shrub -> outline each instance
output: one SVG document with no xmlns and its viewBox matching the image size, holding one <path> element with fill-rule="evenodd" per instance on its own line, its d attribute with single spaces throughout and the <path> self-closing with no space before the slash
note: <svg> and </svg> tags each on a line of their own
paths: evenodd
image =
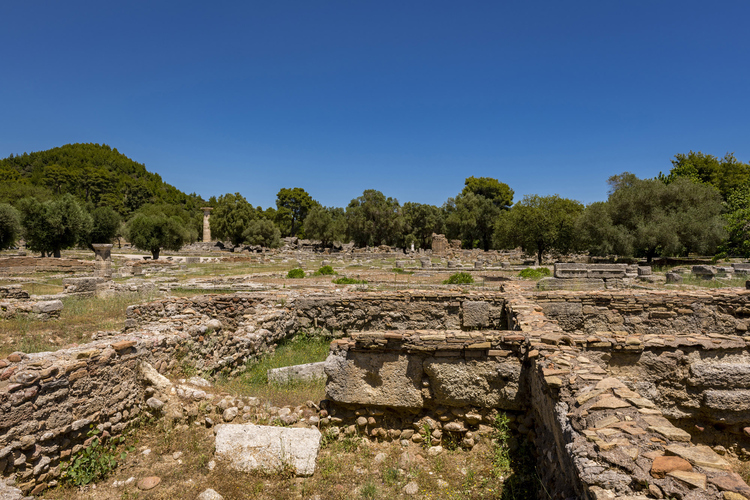
<svg viewBox="0 0 750 500">
<path fill-rule="evenodd" d="M 314 276 L 327 275 L 334 275 L 338 274 L 329 264 L 318 269 L 319 270 L 314 273 Z"/>
<path fill-rule="evenodd" d="M 519 273 L 519 277 L 527 279 L 540 279 L 551 275 L 551 271 L 545 267 L 538 268 L 528 268 L 524 269 Z"/>
<path fill-rule="evenodd" d="M 462 272 L 452 274 L 447 280 L 443 281 L 443 284 L 474 284 L 474 279 L 470 273 Z"/>
<path fill-rule="evenodd" d="M 354 279 L 352 278 L 343 277 L 332 280 L 332 283 L 337 284 L 367 284 L 367 281 Z"/>
<path fill-rule="evenodd" d="M 291 269 L 287 274 L 287 278 L 296 278 L 294 279 L 300 278 L 304 278 L 305 274 L 303 270 L 299 268 L 294 268 L 296 269 Z"/>
<path fill-rule="evenodd" d="M 80 451 L 69 462 L 62 465 L 62 481 L 77 486 L 82 486 L 105 478 L 118 466 L 118 460 L 124 460 L 126 456 L 126 451 L 117 454 L 117 448 L 125 439 L 121 436 L 110 439 L 105 445 L 98 436 L 99 430 L 91 429 L 87 435 L 93 438 L 91 444 Z M 134 451 L 134 447 L 128 447 L 128 451 Z"/>
</svg>

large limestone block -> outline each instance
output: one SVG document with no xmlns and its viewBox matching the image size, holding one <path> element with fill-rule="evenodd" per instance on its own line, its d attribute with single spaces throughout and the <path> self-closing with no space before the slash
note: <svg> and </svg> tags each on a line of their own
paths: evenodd
<svg viewBox="0 0 750 500">
<path fill-rule="evenodd" d="M 428 376 L 436 403 L 451 406 L 463 406 L 468 405 L 489 408 L 500 408 L 509 410 L 522 409 L 523 403 L 520 399 L 518 383 L 521 371 L 521 365 L 518 359 L 509 357 L 500 362 L 496 361 L 484 361 L 431 357 L 424 360 L 424 371 Z"/>
<path fill-rule="evenodd" d="M 307 381 L 325 378 L 325 374 L 324 370 L 325 362 L 318 362 L 271 369 L 267 371 L 268 382 L 285 383 L 295 381 Z"/>
<path fill-rule="evenodd" d="M 32 308 L 32 312 L 39 314 L 52 314 L 59 313 L 63 308 L 63 304 L 61 300 L 52 300 L 50 301 L 40 301 L 33 304 Z"/>
<path fill-rule="evenodd" d="M 349 403 L 407 408 L 422 408 L 424 400 L 421 388 L 422 370 L 422 362 L 418 357 L 388 353 L 353 352 L 332 354 L 326 360 L 324 369 L 328 378 L 326 386 L 326 398 L 341 403 Z"/>
<path fill-rule="evenodd" d="M 462 305 L 463 313 L 463 327 L 466 329 L 476 329 L 487 328 L 489 325 L 489 318 L 490 304 L 484 301 L 464 301 Z"/>
<path fill-rule="evenodd" d="M 694 386 L 719 387 L 746 388 L 750 388 L 750 363 L 693 363 L 690 367 L 690 376 L 688 383 Z"/>
<path fill-rule="evenodd" d="M 737 412 L 750 410 L 750 390 L 709 390 L 704 393 L 704 402 L 707 407 L 714 410 L 719 410 Z"/>
<path fill-rule="evenodd" d="M 317 457 L 320 447 L 321 434 L 317 428 L 289 428 L 248 424 L 221 424 L 216 427 L 215 449 L 217 458 L 226 460 L 229 466 L 238 471 L 249 472 L 257 470 L 272 472 L 291 467 L 298 476 L 309 476 L 314 473 Z"/>
</svg>

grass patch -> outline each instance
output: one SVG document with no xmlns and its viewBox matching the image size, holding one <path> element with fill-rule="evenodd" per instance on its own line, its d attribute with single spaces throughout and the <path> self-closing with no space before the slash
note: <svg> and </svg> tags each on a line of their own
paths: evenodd
<svg viewBox="0 0 750 500">
<path fill-rule="evenodd" d="M 63 308 L 59 319 L 46 321 L 26 316 L 19 316 L 7 319 L 0 319 L 0 356 L 5 356 L 15 351 L 22 351 L 27 353 L 53 351 L 70 344 L 87 342 L 91 340 L 91 334 L 104 330 L 121 330 L 124 326 L 126 318 L 125 310 L 128 306 L 151 300 L 154 296 L 134 293 L 109 297 L 67 297 L 63 299 Z"/>
<path fill-rule="evenodd" d="M 401 274 L 412 275 L 413 273 L 413 271 L 406 271 L 402 268 L 395 267 L 391 269 L 392 272 L 396 274 Z"/>
<path fill-rule="evenodd" d="M 528 267 L 519 272 L 519 277 L 526 279 L 542 279 L 540 278 L 551 276 L 551 272 L 548 268 L 544 267 L 536 268 L 532 268 Z"/>
<path fill-rule="evenodd" d="M 464 272 L 460 272 L 452 275 L 447 279 L 443 281 L 443 284 L 473 284 L 474 282 L 473 276 L 469 273 Z"/>
<path fill-rule="evenodd" d="M 246 371 L 238 377 L 233 379 L 222 378 L 217 383 L 222 389 L 233 393 L 264 398 L 276 405 L 299 405 L 308 400 L 318 401 L 324 398 L 325 392 L 325 380 L 305 381 L 298 381 L 281 384 L 268 384 L 267 370 L 275 368 L 324 361 L 328 355 L 330 343 L 330 339 L 302 334 L 297 335 L 291 339 L 280 342 L 274 353 L 266 355 L 255 361 L 248 363 Z"/>
<path fill-rule="evenodd" d="M 367 280 L 360 280 L 352 278 L 343 277 L 332 280 L 332 283 L 340 285 L 361 284 L 367 284 Z"/>
</svg>

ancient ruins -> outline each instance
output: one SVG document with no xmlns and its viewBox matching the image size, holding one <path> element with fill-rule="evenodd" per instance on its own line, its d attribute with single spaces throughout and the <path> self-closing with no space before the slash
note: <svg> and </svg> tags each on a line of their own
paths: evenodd
<svg viewBox="0 0 750 500">
<path fill-rule="evenodd" d="M 320 441 L 320 433 L 347 435 L 357 433 L 382 442 L 425 443 L 435 448 L 451 442 L 468 451 L 488 436 L 498 410 L 510 415 L 514 434 L 532 443 L 549 499 L 750 498 L 750 489 L 733 468 L 733 461 L 750 459 L 750 291 L 739 289 L 644 289 L 627 285 L 635 280 L 649 282 L 650 271 L 634 265 L 557 265 L 553 277 L 533 288 L 509 279 L 491 289 L 436 286 L 423 289 L 311 288 L 284 289 L 256 284 L 231 294 L 170 297 L 128 307 L 125 330 L 103 334 L 89 343 L 52 352 L 13 354 L 0 361 L 0 472 L 25 494 L 37 495 L 56 483 L 62 461 L 85 446 L 91 424 L 114 437 L 146 413 L 157 418 L 182 418 L 212 426 L 211 417 L 190 406 L 209 396 L 190 381 L 175 382 L 164 377 L 180 362 L 208 375 L 221 372 L 231 376 L 240 373 L 247 362 L 272 349 L 277 342 L 302 330 L 334 337 L 323 369 L 327 378 L 326 397 L 307 414 L 311 429 L 304 439 Z M 99 249 L 89 277 L 67 278 L 67 293 L 115 293 L 126 284 L 109 282 L 108 249 Z M 3 314 L 55 314 L 57 303 L 32 299 L 15 286 L 0 287 Z M 234 434 L 243 430 L 218 424 L 216 454 L 236 440 Z M 301 457 L 295 466 L 299 475 L 311 475 L 316 465 Z M 246 403 L 223 404 L 231 422 Z M 221 286 L 246 286 L 250 280 L 225 278 Z M 407 264 L 417 270 L 425 267 L 414 254 Z M 577 286 L 565 291 L 560 282 L 570 278 Z M 168 291 L 170 280 L 149 283 Z M 271 436 L 268 442 L 302 439 Z"/>
</svg>

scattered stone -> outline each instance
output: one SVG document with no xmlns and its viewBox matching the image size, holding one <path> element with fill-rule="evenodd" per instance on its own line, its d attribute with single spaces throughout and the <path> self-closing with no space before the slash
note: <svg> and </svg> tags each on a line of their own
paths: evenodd
<svg viewBox="0 0 750 500">
<path fill-rule="evenodd" d="M 137 487 L 141 490 L 150 490 L 154 488 L 159 485 L 161 481 L 160 477 L 156 476 L 150 476 L 142 479 L 138 481 Z"/>
<path fill-rule="evenodd" d="M 438 455 L 442 453 L 444 451 L 443 450 L 442 446 L 438 445 L 439 446 L 431 446 L 427 451 L 428 456 L 433 457 Z"/>
<path fill-rule="evenodd" d="M 404 486 L 402 490 L 404 494 L 409 495 L 415 495 L 417 494 L 419 490 L 419 486 L 418 485 L 415 481 L 412 481 L 408 483 L 408 484 Z"/>
<path fill-rule="evenodd" d="M 705 474 L 694 472 L 690 472 L 677 470 L 667 473 L 668 476 L 673 477 L 682 481 L 688 484 L 693 487 L 701 489 L 706 489 L 707 482 L 707 478 Z"/>
<path fill-rule="evenodd" d="M 651 468 L 651 475 L 656 478 L 663 479 L 668 473 L 676 470 L 685 471 L 692 471 L 693 469 L 692 465 L 685 459 L 675 456 L 661 456 L 654 459 Z"/>
<path fill-rule="evenodd" d="M 223 497 L 217 492 L 210 488 L 204 491 L 198 495 L 197 500 L 223 500 Z"/>
</svg>

